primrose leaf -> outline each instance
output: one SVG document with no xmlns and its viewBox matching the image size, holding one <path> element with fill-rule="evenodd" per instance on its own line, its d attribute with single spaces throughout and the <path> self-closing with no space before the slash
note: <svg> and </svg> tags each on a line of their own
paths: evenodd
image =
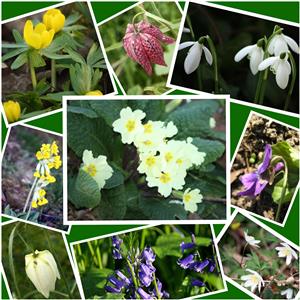
<svg viewBox="0 0 300 300">
<path fill-rule="evenodd" d="M 113 175 L 107 180 L 103 189 L 109 189 L 114 188 L 123 184 L 124 182 L 124 177 L 122 173 L 122 172 L 115 168 L 113 168 Z"/>
<path fill-rule="evenodd" d="M 101 197 L 100 191 L 98 186 L 95 180 L 86 172 L 81 169 L 80 169 L 76 180 L 73 189 L 70 189 L 69 194 L 70 195 L 69 200 L 74 204 L 76 208 L 93 208 L 98 205 L 99 205 Z"/>
</svg>

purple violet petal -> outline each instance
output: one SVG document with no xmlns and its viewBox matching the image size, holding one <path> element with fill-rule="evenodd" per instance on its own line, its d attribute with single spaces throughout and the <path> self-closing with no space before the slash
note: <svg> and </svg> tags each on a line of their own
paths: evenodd
<svg viewBox="0 0 300 300">
<path fill-rule="evenodd" d="M 256 183 L 254 195 L 255 196 L 259 195 L 265 188 L 268 183 L 268 181 L 266 180 L 261 179 L 256 182 Z"/>
<path fill-rule="evenodd" d="M 259 165 L 258 170 L 257 169 L 258 174 L 261 174 L 265 172 L 269 166 L 272 155 L 272 150 L 271 145 L 267 144 L 265 147 L 263 162 Z"/>
<path fill-rule="evenodd" d="M 245 188 L 248 189 L 254 184 L 255 184 L 258 178 L 258 176 L 256 172 L 251 172 L 253 173 L 248 173 L 240 177 L 239 179 Z"/>
<path fill-rule="evenodd" d="M 280 162 L 276 164 L 274 170 L 275 173 L 279 171 L 284 168 L 284 163 Z"/>
</svg>

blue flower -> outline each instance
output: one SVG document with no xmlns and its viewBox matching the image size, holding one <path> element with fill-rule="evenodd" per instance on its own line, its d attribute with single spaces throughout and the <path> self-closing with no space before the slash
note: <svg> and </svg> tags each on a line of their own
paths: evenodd
<svg viewBox="0 0 300 300">
<path fill-rule="evenodd" d="M 153 298 L 152 299 L 151 295 L 146 292 L 145 292 L 140 286 L 137 290 L 138 293 L 142 299 L 147 299 L 152 300 Z"/>
<path fill-rule="evenodd" d="M 113 258 L 119 260 L 117 259 L 122 259 L 122 256 L 119 250 L 120 249 L 113 249 L 113 254 L 112 252 Z"/>
<path fill-rule="evenodd" d="M 112 243 L 113 247 L 115 247 L 119 249 L 120 249 L 120 246 L 122 243 L 124 241 L 117 236 L 112 236 Z"/>
<path fill-rule="evenodd" d="M 159 298 L 164 299 L 169 298 L 170 294 L 163 290 L 162 289 L 162 284 L 159 279 L 156 279 L 157 287 L 157 288 L 159 295 L 157 295 L 157 292 L 155 288 L 154 287 L 152 291 L 151 292 L 151 296 L 152 294 L 155 298 Z"/>
<path fill-rule="evenodd" d="M 106 292 L 113 293 L 121 293 L 121 288 L 118 288 L 110 286 L 105 286 L 105 288 Z"/>
<path fill-rule="evenodd" d="M 117 270 L 115 272 L 118 277 L 127 285 L 129 285 L 131 282 L 121 271 Z"/>
<path fill-rule="evenodd" d="M 193 262 L 194 264 L 194 255 L 192 254 L 188 255 L 187 257 L 180 259 L 178 259 L 177 264 L 184 269 L 190 268 L 189 267 Z"/>
<path fill-rule="evenodd" d="M 191 249 L 195 247 L 196 245 L 193 243 L 188 243 L 182 242 L 181 244 L 180 242 L 180 247 L 183 254 L 186 249 Z"/>
<path fill-rule="evenodd" d="M 209 268 L 209 272 L 213 272 L 215 270 L 216 264 L 214 260 L 213 259 L 209 259 L 209 263 L 208 268 Z"/>
<path fill-rule="evenodd" d="M 193 269 L 194 271 L 202 273 L 204 269 L 204 268 L 208 266 L 210 262 L 208 259 L 203 260 L 205 261 L 199 262 L 195 262 L 189 265 L 189 269 Z"/>
<path fill-rule="evenodd" d="M 142 259 L 147 263 L 145 264 L 150 264 L 155 261 L 155 258 L 156 256 L 151 248 L 152 247 L 147 247 L 142 251 L 141 258 Z"/>
<path fill-rule="evenodd" d="M 195 286 L 202 287 L 206 285 L 201 281 L 198 279 L 192 279 L 191 284 L 193 286 Z"/>
<path fill-rule="evenodd" d="M 140 265 L 139 274 L 139 279 L 142 284 L 147 287 L 149 287 L 154 278 L 153 274 L 156 270 L 152 265 L 150 266 L 143 263 Z"/>
</svg>

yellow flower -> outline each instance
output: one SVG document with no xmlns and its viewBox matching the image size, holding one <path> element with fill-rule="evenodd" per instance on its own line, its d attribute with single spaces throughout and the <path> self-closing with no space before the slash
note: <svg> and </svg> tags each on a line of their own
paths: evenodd
<svg viewBox="0 0 300 300">
<path fill-rule="evenodd" d="M 61 12 L 59 9 L 49 9 L 43 16 L 43 22 L 48 30 L 49 30 L 53 29 L 55 32 L 56 33 L 61 30 L 64 26 L 65 20 L 65 16 Z"/>
<path fill-rule="evenodd" d="M 85 94 L 85 95 L 92 96 L 101 96 L 104 94 L 99 90 L 93 90 L 95 91 L 90 91 Z"/>
<path fill-rule="evenodd" d="M 15 122 L 18 120 L 19 120 L 21 113 L 21 109 L 19 103 L 11 100 L 10 100 L 3 103 L 4 109 L 7 119 L 9 123 Z"/>
<path fill-rule="evenodd" d="M 58 155 L 59 151 L 59 149 L 56 143 L 56 141 L 53 141 L 51 145 L 51 153 L 54 155 Z"/>
<path fill-rule="evenodd" d="M 53 39 L 55 33 L 54 29 L 47 30 L 46 25 L 42 23 L 38 23 L 34 28 L 32 21 L 31 20 L 27 20 L 24 27 L 23 34 L 25 42 L 31 47 L 38 50 L 41 49 L 48 47 L 51 43 Z"/>
</svg>

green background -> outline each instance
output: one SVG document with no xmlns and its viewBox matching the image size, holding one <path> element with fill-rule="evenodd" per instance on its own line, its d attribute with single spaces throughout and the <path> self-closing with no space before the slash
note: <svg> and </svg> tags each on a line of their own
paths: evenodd
<svg viewBox="0 0 300 300">
<path fill-rule="evenodd" d="M 247 2 L 213 2 L 224 6 L 231 7 L 262 14 L 294 22 L 299 22 L 299 3 L 286 1 L 282 2 Z M 234 152 L 250 111 L 253 110 L 296 127 L 298 127 L 299 119 L 295 117 L 283 115 L 265 110 L 253 108 L 248 106 L 230 103 L 230 114 L 235 117 L 230 120 L 231 129 L 231 157 Z M 70 242 L 132 228 L 139 226 L 137 225 L 87 225 L 85 226 L 73 225 L 70 233 L 67 237 L 68 242 Z M 2 20 L 10 18 L 52 5 L 60 2 L 34 2 L 8 1 L 2 3 Z M 278 226 L 262 221 L 267 225 L 295 243 L 299 244 L 299 201 L 294 201 L 294 203 L 285 227 Z M 115 1 L 107 2 L 91 2 L 97 22 L 101 21 L 137 2 L 119 2 Z M 28 123 L 35 126 L 57 132 L 62 134 L 62 113 L 60 112 Z M 247 295 L 227 282 L 228 292 L 215 295 L 203 297 L 202 299 L 252 299 Z M 2 299 L 8 299 L 8 294 L 2 277 Z M 2 143 L 4 142 L 7 131 L 2 117 Z M 223 225 L 214 225 L 216 234 L 221 230 Z M 173 94 L 187 94 L 176 90 Z M 8 221 L 8 218 L 2 218 L 2 222 Z M 180 2 L 181 6 L 184 7 L 184 2 Z M 299 199 L 299 190 L 297 197 Z"/>
</svg>

